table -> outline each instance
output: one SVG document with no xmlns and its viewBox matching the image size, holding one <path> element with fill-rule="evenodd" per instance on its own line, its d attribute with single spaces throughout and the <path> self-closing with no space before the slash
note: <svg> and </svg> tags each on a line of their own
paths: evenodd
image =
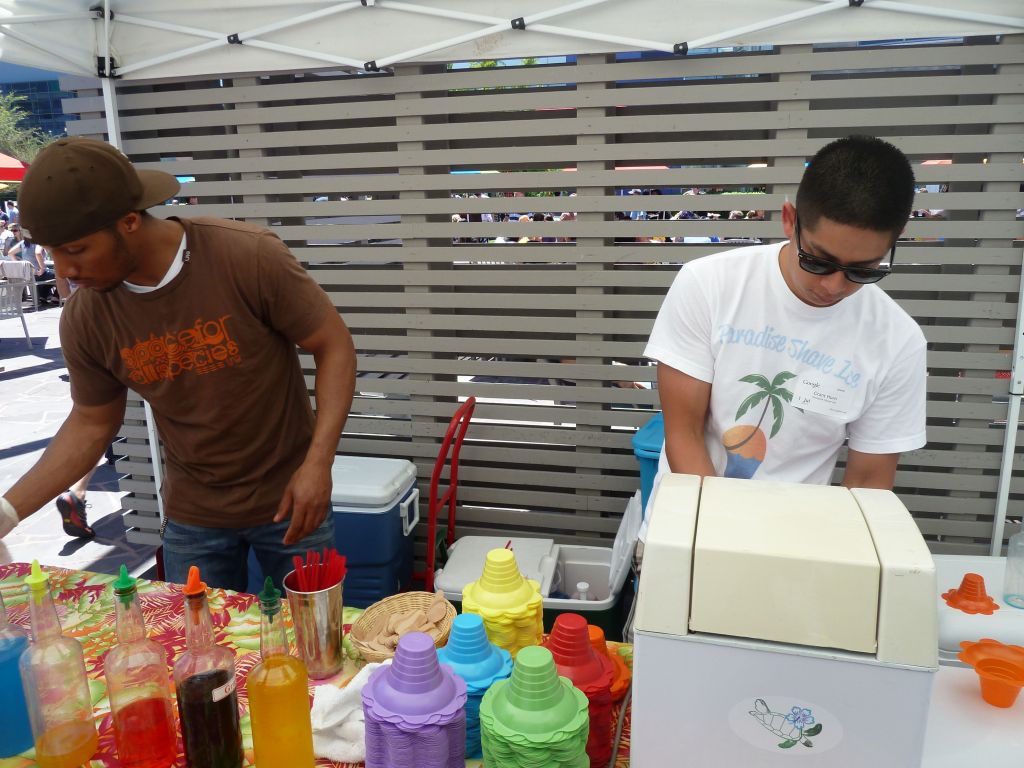
<svg viewBox="0 0 1024 768">
<path fill-rule="evenodd" d="M 44 566 L 50 578 L 52 592 L 65 635 L 78 639 L 83 644 L 99 736 L 99 749 L 87 768 L 119 768 L 103 671 L 105 653 L 116 643 L 111 585 L 116 576 Z M 246 766 L 254 766 L 245 676 L 259 661 L 260 616 L 256 596 L 220 589 L 210 589 L 209 602 L 217 642 L 232 649 L 236 655 L 236 672 Z M 149 636 L 168 649 L 170 663 L 184 650 L 183 599 L 179 586 L 139 578 L 138 592 Z M 6 604 L 9 620 L 25 628 L 29 627 L 28 609 L 21 581 L 31 568 L 27 563 L 16 563 L 0 567 L 0 591 Z M 310 684 L 344 687 L 364 664 L 350 643 L 346 632 L 363 611 L 353 608 L 344 608 L 346 631 L 344 646 L 349 653 L 342 670 L 335 677 Z M 26 768 L 37 765 L 31 751 L 14 758 L 0 759 L 0 768 Z M 628 713 L 617 768 L 628 767 L 629 720 Z M 357 768 L 319 759 L 316 765 Z M 466 760 L 466 768 L 482 768 L 481 760 Z M 631 646 L 621 645 L 622 653 L 631 664 Z M 185 766 L 179 735 L 179 758 L 175 766 Z"/>
</svg>

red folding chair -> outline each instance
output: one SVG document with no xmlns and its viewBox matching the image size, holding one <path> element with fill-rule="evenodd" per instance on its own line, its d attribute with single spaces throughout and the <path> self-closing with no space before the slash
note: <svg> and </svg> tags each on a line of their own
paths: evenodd
<svg viewBox="0 0 1024 768">
<path fill-rule="evenodd" d="M 469 397 L 455 412 L 449 424 L 436 459 L 430 482 L 426 561 L 425 570 L 414 574 L 414 578 L 423 580 L 425 591 L 433 591 L 433 584 L 436 561 L 437 535 L 437 520 L 439 511 L 447 505 L 448 513 L 446 541 L 447 547 L 451 547 L 455 540 L 455 519 L 456 513 L 459 458 L 461 448 L 475 408 L 475 397 Z M 439 486 L 442 473 L 446 463 L 450 464 L 450 474 L 447 488 L 443 494 L 439 494 Z"/>
</svg>

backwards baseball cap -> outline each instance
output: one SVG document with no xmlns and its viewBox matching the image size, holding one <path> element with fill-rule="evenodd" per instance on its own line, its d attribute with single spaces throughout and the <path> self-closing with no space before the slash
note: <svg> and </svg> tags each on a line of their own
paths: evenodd
<svg viewBox="0 0 1024 768">
<path fill-rule="evenodd" d="M 18 194 L 21 224 L 30 232 L 34 241 L 46 245 L 60 245 L 106 228 L 128 213 L 148 209 L 174 196 L 181 189 L 178 180 L 172 175 L 161 171 L 137 170 L 123 153 L 105 142 L 81 137 L 60 138 L 42 150 L 28 168 Z"/>
</svg>

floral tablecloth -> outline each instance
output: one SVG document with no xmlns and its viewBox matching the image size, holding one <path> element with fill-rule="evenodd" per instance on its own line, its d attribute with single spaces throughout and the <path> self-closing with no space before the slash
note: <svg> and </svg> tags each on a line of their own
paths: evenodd
<svg viewBox="0 0 1024 768">
<path fill-rule="evenodd" d="M 83 645 L 99 736 L 99 748 L 88 768 L 119 768 L 114 742 L 112 721 L 103 673 L 105 653 L 116 643 L 111 585 L 115 576 L 44 566 L 50 578 L 52 591 L 65 635 L 77 638 Z M 252 595 L 211 588 L 209 601 L 217 642 L 234 650 L 246 766 L 254 766 L 246 687 L 244 681 L 248 673 L 259 661 L 260 618 L 256 598 Z M 184 650 L 183 599 L 179 587 L 162 582 L 138 579 L 138 592 L 150 637 L 164 645 L 169 654 L 169 665 Z M 11 622 L 29 629 L 29 618 L 22 580 L 29 572 L 29 564 L 16 563 L 0 567 L 0 588 Z M 315 684 L 344 687 L 364 663 L 349 643 L 347 630 L 361 613 L 360 609 L 346 608 L 344 612 L 346 661 L 341 671 L 334 677 Z M 0 768 L 26 768 L 37 765 L 31 750 L 20 756 L 0 760 Z M 629 719 L 627 714 L 617 768 L 628 767 Z M 617 649 L 631 663 L 631 646 L 621 646 Z M 481 760 L 466 760 L 466 768 L 482 768 Z M 175 766 L 185 766 L 179 735 L 179 758 Z M 341 766 L 321 758 L 317 766 Z"/>
</svg>

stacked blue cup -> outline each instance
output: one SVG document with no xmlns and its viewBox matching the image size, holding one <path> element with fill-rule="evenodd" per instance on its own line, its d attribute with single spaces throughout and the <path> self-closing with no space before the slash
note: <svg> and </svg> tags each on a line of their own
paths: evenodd
<svg viewBox="0 0 1024 768">
<path fill-rule="evenodd" d="M 466 682 L 467 693 L 466 704 L 466 758 L 482 758 L 479 711 L 480 703 L 485 693 L 494 682 L 508 678 L 512 673 L 513 662 L 509 652 L 494 645 L 488 639 L 482 618 L 476 614 L 462 614 L 455 617 L 446 647 L 437 650 L 438 661 L 450 667 Z"/>
</svg>

